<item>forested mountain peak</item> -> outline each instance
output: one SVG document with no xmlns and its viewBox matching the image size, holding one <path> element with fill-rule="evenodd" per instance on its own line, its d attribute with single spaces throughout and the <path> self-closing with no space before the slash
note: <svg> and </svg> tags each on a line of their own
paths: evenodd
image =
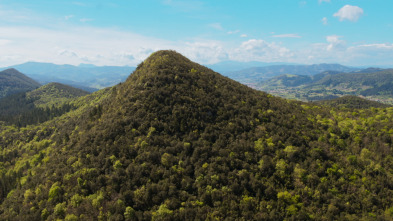
<svg viewBox="0 0 393 221">
<path fill-rule="evenodd" d="M 32 90 L 37 88 L 41 85 L 40 84 L 13 68 L 11 68 L 0 72 L 0 98 L 13 94 L 21 92 Z"/>
<path fill-rule="evenodd" d="M 14 75 L 23 74 L 21 73 L 14 68 L 10 68 L 5 70 L 4 70 L 0 72 L 0 73 L 5 74 Z"/>
<path fill-rule="evenodd" d="M 24 74 L 13 68 L 10 68 L 0 72 L 0 77 L 4 77 L 6 76 L 13 79 L 17 79 L 25 82 L 26 83 L 35 84 L 33 85 L 37 86 L 41 85 L 32 79 L 28 77 Z"/>
<path fill-rule="evenodd" d="M 155 52 L 139 65 L 136 70 L 128 79 L 128 81 L 132 81 L 134 82 L 140 80 L 148 80 L 150 81 L 155 80 L 158 75 L 166 75 L 166 77 L 160 76 L 158 77 L 165 77 L 162 79 L 168 83 L 178 78 L 177 73 L 185 73 L 192 74 L 198 71 L 197 70 L 213 72 L 205 67 L 193 62 L 184 56 L 179 53 L 175 51 L 167 50 L 163 50 Z M 168 79 L 169 76 L 175 77 L 172 79 Z M 149 77 L 151 79 L 145 79 Z"/>
</svg>

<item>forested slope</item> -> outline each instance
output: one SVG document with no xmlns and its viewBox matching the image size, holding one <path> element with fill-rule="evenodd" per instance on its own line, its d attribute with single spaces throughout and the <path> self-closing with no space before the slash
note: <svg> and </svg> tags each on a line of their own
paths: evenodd
<svg viewBox="0 0 393 221">
<path fill-rule="evenodd" d="M 331 220 L 340 219 L 349 220 L 370 219 L 391 220 L 393 213 L 393 167 L 392 160 L 393 108 L 388 108 L 345 111 L 277 98 L 237 83 L 193 62 L 173 51 L 158 51 L 140 64 L 134 73 L 123 83 L 112 88 L 78 99 L 79 108 L 46 123 L 19 129 L 10 126 L 2 128 L 0 139 L 1 149 L 1 195 L 0 218 L 14 220 L 52 220 L 56 219 L 77 220 L 194 220 L 219 219 L 270 220 Z"/>
<path fill-rule="evenodd" d="M 62 84 L 56 83 L 51 83 L 40 87 L 32 91 L 17 93 L 0 99 L 0 120 L 9 125 L 12 124 L 19 126 L 25 126 L 30 124 L 41 123 L 62 115 L 79 106 L 73 104 L 77 98 L 89 94 L 88 92 Z"/>
<path fill-rule="evenodd" d="M 8 70 L 1 71 L 0 74 L 0 98 L 5 97 L 12 94 L 33 90 L 41 86 L 40 85 L 40 84 L 16 70 L 14 69 L 6 69 Z"/>
</svg>

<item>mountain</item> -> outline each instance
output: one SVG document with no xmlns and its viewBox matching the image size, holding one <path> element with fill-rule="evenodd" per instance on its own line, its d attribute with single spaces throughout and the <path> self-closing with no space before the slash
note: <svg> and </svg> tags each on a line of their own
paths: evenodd
<svg viewBox="0 0 393 221">
<path fill-rule="evenodd" d="M 130 73 L 135 69 L 134 67 L 108 66 L 98 66 L 82 64 L 80 66 L 66 65 L 60 65 L 48 63 L 30 62 L 13 66 L 11 67 L 19 70 L 43 84 L 46 84 L 52 82 L 57 82 L 79 88 L 91 92 L 95 91 L 102 88 L 112 86 L 125 80 Z"/>
<path fill-rule="evenodd" d="M 0 98 L 5 97 L 9 95 L 21 92 L 32 90 L 37 88 L 41 85 L 40 84 L 15 69 L 7 69 L 5 70 L 0 72 Z"/>
<path fill-rule="evenodd" d="M 46 121 L 70 111 L 71 110 L 76 108 L 76 105 L 70 103 L 77 98 L 90 94 L 87 92 L 82 90 L 58 83 L 51 83 L 40 87 L 32 91 L 17 93 L 0 99 L 0 120 L 8 124 L 15 124 L 19 126 L 23 126 Z"/>
<path fill-rule="evenodd" d="M 392 108 L 355 110 L 347 111 L 277 98 L 263 92 L 252 89 L 193 62 L 174 51 L 157 51 L 147 59 L 121 84 L 79 98 L 73 103 L 80 104 L 77 108 L 46 122 L 21 128 L 10 126 L 0 127 L 0 144 L 3 150 L 0 154 L 0 219 L 5 220 L 266 220 L 335 220 L 340 219 L 365 220 L 369 219 L 390 220 L 393 215 L 392 150 L 393 112 Z"/>
<path fill-rule="evenodd" d="M 315 64 L 311 65 L 275 65 L 263 67 L 258 67 L 250 68 L 228 73 L 226 75 L 231 78 L 245 84 L 253 86 L 257 83 L 267 80 L 274 77 L 286 74 L 293 75 L 302 75 L 311 76 L 322 72 L 329 71 L 336 71 L 341 73 L 346 72 L 350 72 L 358 70 L 357 68 L 347 67 L 342 65 L 336 64 Z"/>
</svg>

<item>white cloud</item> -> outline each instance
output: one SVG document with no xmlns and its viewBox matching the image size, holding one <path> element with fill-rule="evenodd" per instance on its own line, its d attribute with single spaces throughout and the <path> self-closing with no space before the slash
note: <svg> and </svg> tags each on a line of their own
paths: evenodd
<svg viewBox="0 0 393 221">
<path fill-rule="evenodd" d="M 242 34 L 241 33 L 240 37 L 244 38 L 249 36 L 246 34 Z"/>
<path fill-rule="evenodd" d="M 300 38 L 302 37 L 297 34 L 282 34 L 280 35 L 274 35 L 271 37 L 278 38 Z"/>
<path fill-rule="evenodd" d="M 321 20 L 324 25 L 327 25 L 328 24 L 328 20 L 325 16 L 324 18 L 321 19 L 323 20 Z"/>
<path fill-rule="evenodd" d="M 328 43 L 329 43 L 326 49 L 328 50 L 326 51 L 341 51 L 346 49 L 346 43 L 345 41 L 340 39 L 340 36 L 333 35 L 325 37 Z"/>
<path fill-rule="evenodd" d="M 349 21 L 356 22 L 364 13 L 363 9 L 357 6 L 346 5 L 343 7 L 337 12 L 332 16 L 337 17 L 338 17 L 340 21 L 348 20 Z"/>
<path fill-rule="evenodd" d="M 261 61 L 270 62 L 282 60 L 285 60 L 293 55 L 290 50 L 275 43 L 270 43 L 260 39 L 252 39 L 241 43 L 240 47 L 234 49 L 230 55 L 230 59 L 241 61 Z"/>
<path fill-rule="evenodd" d="M 184 45 L 179 45 L 176 47 L 177 51 L 178 51 L 188 57 L 192 60 L 203 63 L 204 64 L 209 64 L 216 63 L 222 60 L 227 60 L 228 56 L 228 55 L 221 43 L 222 42 L 212 41 L 198 41 L 196 42 L 188 42 L 183 46 Z"/>
</svg>

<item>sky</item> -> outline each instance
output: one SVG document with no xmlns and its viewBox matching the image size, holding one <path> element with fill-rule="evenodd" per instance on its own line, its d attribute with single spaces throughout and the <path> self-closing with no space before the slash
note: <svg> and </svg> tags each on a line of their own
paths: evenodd
<svg viewBox="0 0 393 221">
<path fill-rule="evenodd" d="M 207 65 L 225 61 L 247 62 L 251 61 L 268 62 L 282 62 L 302 64 L 335 63 L 352 66 L 376 66 L 393 67 L 393 4 L 391 0 L 185 0 L 67 0 L 0 0 L 0 68 L 30 61 L 77 65 L 84 64 L 123 66 L 135 66 L 145 59 L 154 51 L 166 49 L 176 50 L 196 62 Z"/>
</svg>

